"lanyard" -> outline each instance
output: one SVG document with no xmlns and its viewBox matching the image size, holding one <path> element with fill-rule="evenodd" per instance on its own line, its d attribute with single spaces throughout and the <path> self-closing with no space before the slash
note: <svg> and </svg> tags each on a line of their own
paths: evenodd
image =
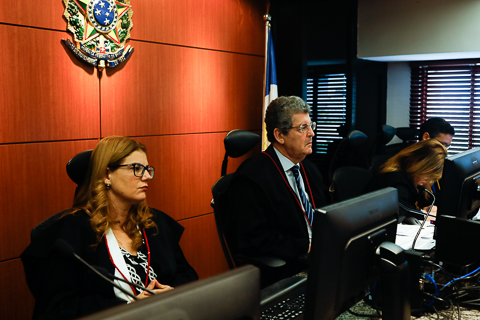
<svg viewBox="0 0 480 320">
<path fill-rule="evenodd" d="M 124 258 L 120 251 L 117 241 L 110 241 L 114 244 L 109 244 L 108 238 L 112 240 L 116 239 L 111 229 L 107 229 L 106 234 L 105 241 L 109 255 L 110 260 L 114 266 L 116 270 L 126 281 L 131 282 Z M 148 259 L 146 275 L 145 286 L 146 287 L 148 283 L 149 278 L 150 262 L 150 250 L 148 240 L 144 229 L 142 229 L 147 249 L 147 255 Z M 133 293 L 133 294 L 137 295 L 135 290 L 133 286 L 129 285 Z M 123 273 L 121 269 L 123 269 Z"/>
</svg>

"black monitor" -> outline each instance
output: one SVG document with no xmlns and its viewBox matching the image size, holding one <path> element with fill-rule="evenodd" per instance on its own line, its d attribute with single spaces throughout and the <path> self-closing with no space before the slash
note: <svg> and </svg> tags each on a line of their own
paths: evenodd
<svg viewBox="0 0 480 320">
<path fill-rule="evenodd" d="M 480 193 L 478 189 L 480 174 L 480 148 L 475 148 L 454 155 L 448 156 L 445 160 L 443 174 L 439 183 L 440 185 L 439 196 L 436 202 L 438 208 L 437 215 L 446 215 L 461 218 L 471 218 L 480 206 Z"/>
<path fill-rule="evenodd" d="M 380 278 L 382 269 L 381 260 L 392 260 L 392 264 L 401 268 L 406 268 L 404 251 L 394 244 L 398 220 L 398 197 L 396 188 L 385 188 L 348 200 L 318 209 L 315 215 L 313 230 L 314 230 L 308 275 L 305 313 L 306 319 L 333 319 L 350 308 L 366 295 L 367 290 L 374 281 Z M 397 286 L 391 296 L 384 298 L 384 308 L 389 301 L 399 307 L 389 313 L 403 312 L 410 318 L 410 306 L 408 302 L 408 292 Z M 377 252 L 393 248 L 392 257 L 380 258 Z M 402 274 L 408 273 L 408 267 Z M 402 284 L 409 284 L 407 280 Z"/>
<path fill-rule="evenodd" d="M 249 320 L 257 320 L 260 316 L 260 296 L 259 269 L 252 266 L 244 266 L 213 277 L 181 286 L 170 291 L 125 305 L 106 310 L 81 319 L 88 320 L 125 320 L 130 319 L 153 320 Z"/>
</svg>

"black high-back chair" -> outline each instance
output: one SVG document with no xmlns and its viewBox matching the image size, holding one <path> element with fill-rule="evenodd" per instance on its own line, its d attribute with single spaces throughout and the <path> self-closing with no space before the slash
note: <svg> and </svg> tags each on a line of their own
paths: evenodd
<svg viewBox="0 0 480 320">
<path fill-rule="evenodd" d="M 218 236 L 227 262 L 230 269 L 236 268 L 238 266 L 246 264 L 252 264 L 260 268 L 273 268 L 285 265 L 285 261 L 272 257 L 250 257 L 230 251 L 231 249 L 227 227 L 227 219 L 228 211 L 226 201 L 226 193 L 234 174 L 226 174 L 226 171 L 229 157 L 233 158 L 237 158 L 244 155 L 258 145 L 261 139 L 259 135 L 248 131 L 238 129 L 229 132 L 224 139 L 225 151 L 225 156 L 222 165 L 221 178 L 216 181 L 212 188 L 212 192 L 213 198 L 210 204 L 214 210 L 214 214 Z"/>
<path fill-rule="evenodd" d="M 389 125 L 383 125 L 381 131 L 377 133 L 373 140 L 371 144 L 369 155 L 370 161 L 376 156 L 381 155 L 385 155 L 386 151 L 387 145 L 395 137 L 397 130 L 396 128 Z"/>
<path fill-rule="evenodd" d="M 334 173 L 333 177 L 332 182 L 329 189 L 330 194 L 332 203 L 338 202 L 353 198 L 362 194 L 365 187 L 370 180 L 372 175 L 371 170 L 363 168 L 351 166 L 345 166 L 337 169 Z"/>
<path fill-rule="evenodd" d="M 418 131 L 416 128 L 406 127 L 399 127 L 397 128 L 396 129 L 396 135 L 400 140 L 401 138 L 402 142 L 388 145 L 386 148 L 386 153 L 392 156 L 399 152 L 399 151 L 412 144 L 418 141 Z"/>
<path fill-rule="evenodd" d="M 76 155 L 67 163 L 66 168 L 67 173 L 71 180 L 77 184 L 77 187 L 75 193 L 76 194 L 78 190 L 78 187 L 82 184 L 85 179 L 89 164 L 91 156 L 93 150 L 88 150 L 81 152 Z"/>
<path fill-rule="evenodd" d="M 77 187 L 75 193 L 77 193 L 79 187 L 83 182 L 85 178 L 89 163 L 92 152 L 92 150 L 86 150 L 76 155 L 67 163 L 66 168 L 67 173 L 71 180 L 77 184 Z M 33 228 L 31 232 L 31 239 L 32 241 L 42 234 L 44 230 L 51 226 L 54 222 L 60 218 L 70 209 L 66 209 L 51 216 L 46 219 Z"/>
<path fill-rule="evenodd" d="M 337 147 L 330 161 L 328 176 L 330 184 L 333 180 L 333 175 L 336 170 L 340 167 L 347 166 L 352 166 L 365 168 L 369 167 L 367 151 L 366 145 L 367 145 L 368 138 L 362 131 L 354 130 L 348 133 L 348 134 Z"/>
<path fill-rule="evenodd" d="M 418 130 L 414 128 L 408 127 L 401 127 L 395 128 L 394 135 L 403 141 L 396 143 L 390 144 L 385 146 L 383 153 L 376 154 L 372 157 L 371 162 L 372 173 L 374 174 L 378 173 L 380 166 L 386 162 L 389 159 L 395 155 L 400 151 L 406 147 L 412 144 L 417 142 L 418 136 Z M 385 134 L 390 135 L 393 133 L 391 132 Z M 393 135 L 389 140 L 393 139 Z"/>
</svg>

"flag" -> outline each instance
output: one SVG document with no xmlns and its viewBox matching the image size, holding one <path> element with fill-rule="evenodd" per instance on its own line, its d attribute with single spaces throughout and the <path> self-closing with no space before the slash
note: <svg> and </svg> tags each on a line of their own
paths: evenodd
<svg viewBox="0 0 480 320">
<path fill-rule="evenodd" d="M 271 36 L 270 17 L 267 13 L 264 18 L 266 21 L 266 38 L 265 61 L 265 67 L 264 90 L 264 99 L 262 119 L 262 150 L 266 149 L 270 143 L 268 142 L 265 121 L 264 123 L 266 109 L 270 102 L 278 97 L 277 82 L 274 51 L 273 44 Z"/>
</svg>

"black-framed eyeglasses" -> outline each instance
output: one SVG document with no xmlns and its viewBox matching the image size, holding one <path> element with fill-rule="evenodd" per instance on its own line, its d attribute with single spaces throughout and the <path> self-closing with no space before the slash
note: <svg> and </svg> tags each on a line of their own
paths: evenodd
<svg viewBox="0 0 480 320">
<path fill-rule="evenodd" d="M 118 165 L 114 167 L 123 167 L 132 166 L 134 174 L 137 178 L 138 177 L 142 178 L 146 170 L 149 174 L 152 179 L 153 179 L 155 170 L 152 166 L 145 166 L 139 163 L 130 163 L 132 164 L 128 164 Z"/>
<path fill-rule="evenodd" d="M 298 129 L 299 132 L 302 133 L 310 128 L 313 132 L 316 128 L 316 122 L 313 122 L 309 123 L 304 123 L 298 126 L 288 128 L 288 129 L 292 129 L 293 128 Z"/>
</svg>

